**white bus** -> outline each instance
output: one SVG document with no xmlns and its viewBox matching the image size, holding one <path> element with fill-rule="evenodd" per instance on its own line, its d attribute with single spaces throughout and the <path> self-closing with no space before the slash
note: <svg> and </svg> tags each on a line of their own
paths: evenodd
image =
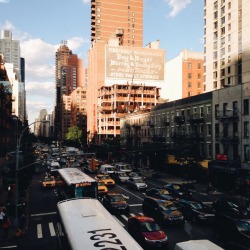
<svg viewBox="0 0 250 250">
<path fill-rule="evenodd" d="M 80 198 L 78 199 L 71 199 L 58 202 L 57 206 L 63 227 L 67 237 L 71 250 L 84 250 L 82 249 L 91 250 L 96 249 L 103 250 L 134 250 L 143 249 L 133 238 L 107 210 L 103 206 L 97 199 L 85 198 Z"/>
<path fill-rule="evenodd" d="M 62 168 L 64 169 L 59 169 L 58 172 L 63 182 L 63 184 L 59 186 L 58 185 L 59 193 L 63 198 L 64 199 L 77 198 L 86 197 L 97 198 L 98 196 L 98 185 L 97 181 L 86 174 L 84 173 L 80 170 L 76 168 Z"/>
</svg>

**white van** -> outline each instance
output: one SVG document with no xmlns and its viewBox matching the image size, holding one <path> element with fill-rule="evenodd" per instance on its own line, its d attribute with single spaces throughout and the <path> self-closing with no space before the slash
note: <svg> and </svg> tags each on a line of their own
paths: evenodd
<svg viewBox="0 0 250 250">
<path fill-rule="evenodd" d="M 130 165 L 125 163 L 116 163 L 115 165 L 116 171 L 128 173 L 131 173 L 132 171 L 132 169 Z"/>
<path fill-rule="evenodd" d="M 208 240 L 204 239 L 200 240 L 191 240 L 183 242 L 176 243 L 175 248 L 175 250 L 222 250 L 224 249 L 220 247 L 214 243 Z"/>
<path fill-rule="evenodd" d="M 102 174 L 111 174 L 115 172 L 115 167 L 111 165 L 107 164 L 103 164 L 105 165 L 101 165 L 99 169 L 99 173 Z"/>
</svg>

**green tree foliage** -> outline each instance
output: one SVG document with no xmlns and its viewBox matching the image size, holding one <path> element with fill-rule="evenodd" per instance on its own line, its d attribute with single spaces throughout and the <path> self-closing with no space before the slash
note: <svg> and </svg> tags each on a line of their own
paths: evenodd
<svg viewBox="0 0 250 250">
<path fill-rule="evenodd" d="M 82 139 L 83 133 L 82 135 L 82 130 L 80 130 L 77 126 L 73 126 L 68 129 L 68 132 L 66 136 L 67 141 L 71 143 L 70 144 L 75 146 L 77 147 L 82 146 Z"/>
</svg>

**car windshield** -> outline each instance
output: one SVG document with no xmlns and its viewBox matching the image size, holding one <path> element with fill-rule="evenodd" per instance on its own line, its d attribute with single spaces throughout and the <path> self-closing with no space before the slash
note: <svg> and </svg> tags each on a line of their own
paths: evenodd
<svg viewBox="0 0 250 250">
<path fill-rule="evenodd" d="M 250 220 L 238 220 L 236 223 L 236 225 L 239 231 L 242 232 L 250 232 Z"/>
<path fill-rule="evenodd" d="M 201 210 L 203 207 L 200 203 L 196 202 L 194 202 L 190 204 L 192 208 L 197 210 Z"/>
<path fill-rule="evenodd" d="M 238 206 L 234 203 L 230 201 L 228 201 L 228 203 L 229 207 L 234 208 L 238 208 Z"/>
<path fill-rule="evenodd" d="M 108 176 L 100 176 L 99 178 L 104 180 L 109 179 L 111 178 Z"/>
<path fill-rule="evenodd" d="M 43 180 L 47 182 L 48 181 L 54 181 L 54 178 L 46 178 Z"/>
<path fill-rule="evenodd" d="M 152 232 L 159 231 L 161 230 L 158 224 L 154 222 L 146 222 L 141 224 L 141 228 L 142 232 Z"/>
<path fill-rule="evenodd" d="M 127 166 L 121 166 L 120 168 L 124 170 L 129 170 L 129 167 Z"/>
<path fill-rule="evenodd" d="M 106 185 L 102 182 L 98 182 L 98 186 L 103 186 Z"/>
<path fill-rule="evenodd" d="M 119 173 L 119 176 L 122 177 L 127 177 L 126 173 Z"/>
<path fill-rule="evenodd" d="M 160 189 L 159 194 L 165 195 L 169 195 L 169 191 L 165 190 L 161 190 Z"/>
<path fill-rule="evenodd" d="M 116 196 L 112 196 L 111 198 L 111 202 L 116 202 L 125 201 L 124 197 L 122 195 L 118 195 Z"/>
<path fill-rule="evenodd" d="M 160 208 L 164 211 L 168 210 L 169 211 L 174 211 L 178 209 L 171 203 L 165 202 L 164 204 L 164 202 L 160 204 Z"/>
<path fill-rule="evenodd" d="M 134 182 L 137 183 L 144 183 L 141 178 L 134 178 Z"/>
</svg>

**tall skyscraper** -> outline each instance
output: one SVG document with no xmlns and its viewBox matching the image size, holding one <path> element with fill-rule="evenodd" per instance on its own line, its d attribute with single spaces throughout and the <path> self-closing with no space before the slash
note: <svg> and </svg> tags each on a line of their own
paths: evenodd
<svg viewBox="0 0 250 250">
<path fill-rule="evenodd" d="M 61 112 L 62 108 L 62 100 L 63 95 L 70 95 L 76 88 L 84 85 L 84 72 L 82 59 L 81 59 L 69 49 L 66 41 L 62 41 L 60 47 L 57 51 L 55 56 L 56 62 L 55 72 L 56 76 L 55 78 L 56 88 L 56 96 L 55 119 L 55 134 L 60 141 L 62 138 L 62 128 L 61 124 L 62 118 L 63 113 Z"/>
<path fill-rule="evenodd" d="M 1 52 L 4 56 L 4 62 L 7 63 L 13 63 L 14 67 L 14 69 L 18 70 L 20 73 L 20 42 L 17 40 L 12 40 L 12 35 L 11 31 L 7 30 L 3 30 L 1 31 L 0 48 L 0 54 Z"/>
<path fill-rule="evenodd" d="M 133 46 L 139 47 L 143 46 L 143 0 L 91 0 L 91 41 L 98 40 L 102 40 L 107 43 L 112 36 L 118 37 L 120 45 Z"/>
<path fill-rule="evenodd" d="M 208 1 L 204 0 L 204 47 L 205 91 L 210 91 L 226 87 L 250 82 L 250 13 L 250 0 L 240 0 L 236 1 L 228 0 L 218 0 Z"/>
</svg>

